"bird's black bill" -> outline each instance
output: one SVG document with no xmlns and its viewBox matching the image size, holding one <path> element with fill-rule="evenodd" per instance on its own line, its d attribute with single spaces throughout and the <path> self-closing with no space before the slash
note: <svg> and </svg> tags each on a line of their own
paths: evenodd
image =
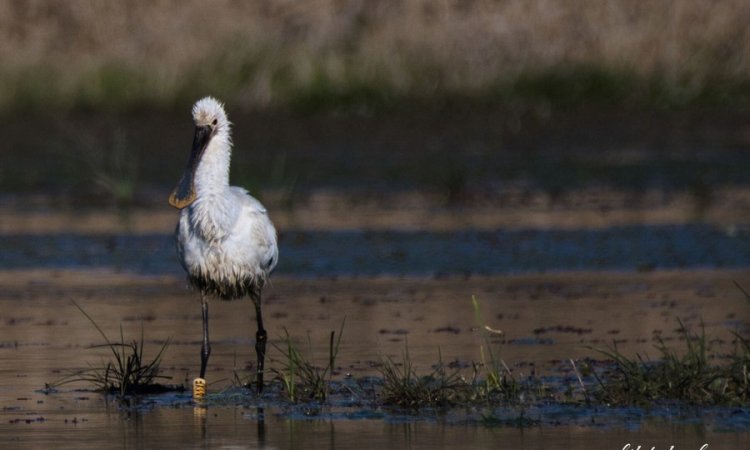
<svg viewBox="0 0 750 450">
<path fill-rule="evenodd" d="M 198 126 L 196 128 L 191 152 L 187 166 L 177 186 L 169 197 L 169 204 L 178 209 L 182 209 L 188 206 L 195 200 L 196 196 L 194 181 L 194 176 L 201 158 L 207 146 L 211 136 L 211 126 Z"/>
</svg>

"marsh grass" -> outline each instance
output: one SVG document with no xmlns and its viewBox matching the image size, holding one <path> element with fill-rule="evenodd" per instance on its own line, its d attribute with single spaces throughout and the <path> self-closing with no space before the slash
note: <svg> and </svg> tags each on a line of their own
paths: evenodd
<svg viewBox="0 0 750 450">
<path fill-rule="evenodd" d="M 390 406 L 416 410 L 427 407 L 439 408 L 464 403 L 470 392 L 471 386 L 460 375 L 458 371 L 449 371 L 440 357 L 437 366 L 429 373 L 424 375 L 418 374 L 410 358 L 407 343 L 403 352 L 401 362 L 396 362 L 390 357 L 382 359 L 379 369 L 383 379 L 382 387 L 378 395 L 379 403 Z"/>
<path fill-rule="evenodd" d="M 734 353 L 729 356 L 729 363 L 720 363 L 715 361 L 717 355 L 712 352 L 702 322 L 699 332 L 692 332 L 678 318 L 680 336 L 685 345 L 683 351 L 679 351 L 666 345 L 663 339 L 658 338 L 656 348 L 659 353 L 659 359 L 651 360 L 639 354 L 633 358 L 625 356 L 614 346 L 607 349 L 592 349 L 609 358 L 614 368 L 600 375 L 593 371 L 599 388 L 595 395 L 601 401 L 608 404 L 621 405 L 636 404 L 640 405 L 663 401 L 676 401 L 702 405 L 727 404 L 742 404 L 748 400 L 748 363 L 750 359 L 750 347 L 747 340 L 737 333 Z"/>
<path fill-rule="evenodd" d="M 291 402 L 306 401 L 325 401 L 329 396 L 332 378 L 335 370 L 336 359 L 338 355 L 345 322 L 344 318 L 339 328 L 337 336 L 335 331 L 330 332 L 328 344 L 328 353 L 325 366 L 318 366 L 313 360 L 300 350 L 286 328 L 284 328 L 283 346 L 273 345 L 285 358 L 280 362 L 281 367 L 271 370 L 282 384 L 284 391 Z M 313 347 L 308 334 L 308 349 Z"/>
<path fill-rule="evenodd" d="M 182 390 L 181 387 L 166 386 L 157 382 L 157 380 L 167 380 L 172 378 L 159 375 L 162 357 L 169 344 L 168 339 L 152 359 L 145 359 L 144 354 L 144 335 L 142 326 L 140 340 L 126 341 L 121 325 L 119 342 L 110 340 L 101 328 L 81 306 L 73 302 L 76 307 L 93 325 L 105 341 L 105 344 L 95 345 L 90 348 L 108 348 L 111 353 L 111 359 L 98 366 L 93 366 L 73 373 L 59 381 L 47 386 L 52 387 L 75 382 L 84 382 L 93 384 L 97 390 L 123 398 L 126 396 L 161 392 L 171 390 Z"/>
<path fill-rule="evenodd" d="M 501 344 L 495 338 L 503 333 L 484 324 L 478 299 L 471 297 L 481 343 L 479 349 L 480 361 L 472 364 L 473 375 L 468 379 L 458 370 L 449 371 L 441 360 L 430 373 L 420 374 L 413 365 L 406 346 L 399 363 L 390 358 L 383 359 L 380 368 L 383 385 L 378 400 L 381 404 L 413 409 L 458 406 L 489 406 L 505 405 L 523 407 L 530 404 L 549 401 L 578 404 L 645 405 L 673 401 L 698 405 L 745 405 L 750 397 L 750 340 L 735 331 L 734 351 L 729 355 L 720 355 L 711 348 L 702 323 L 698 332 L 691 331 L 678 319 L 680 337 L 685 346 L 683 350 L 671 347 L 661 338 L 657 339 L 656 348 L 660 356 L 653 361 L 639 354 L 632 358 L 625 356 L 615 346 L 605 349 L 587 347 L 607 358 L 601 363 L 605 369 L 594 368 L 591 362 L 585 361 L 579 367 L 574 360 L 568 359 L 572 372 L 571 380 L 548 382 L 532 373 L 527 376 L 517 376 L 500 355 Z"/>
<path fill-rule="evenodd" d="M 521 398 L 524 387 L 517 379 L 508 365 L 500 356 L 501 344 L 494 341 L 504 334 L 501 330 L 497 330 L 487 325 L 483 317 L 477 296 L 472 296 L 472 306 L 475 318 L 476 331 L 481 341 L 479 348 L 481 362 L 473 364 L 474 371 L 473 384 L 476 388 L 476 396 L 487 401 L 500 399 L 513 402 Z M 526 389 L 529 387 L 527 383 Z"/>
<path fill-rule="evenodd" d="M 408 343 L 403 351 L 401 361 L 396 361 L 392 358 L 383 359 L 379 368 L 383 379 L 383 384 L 378 400 L 384 404 L 408 409 L 439 408 L 461 405 L 467 406 L 508 404 L 515 405 L 522 405 L 548 398 L 553 394 L 551 388 L 533 374 L 518 377 L 500 356 L 502 342 L 497 340 L 504 333 L 485 324 L 478 299 L 472 295 L 472 305 L 476 323 L 475 329 L 481 340 L 479 347 L 480 361 L 471 364 L 472 371 L 469 377 L 459 369 L 450 369 L 442 360 L 442 356 L 429 373 L 419 374 L 409 356 Z"/>
<path fill-rule="evenodd" d="M 697 405 L 746 405 L 750 398 L 750 339 L 735 331 L 734 351 L 728 355 L 719 354 L 712 349 L 703 324 L 697 332 L 690 331 L 680 319 L 678 332 L 685 348 L 670 347 L 662 338 L 657 338 L 658 358 L 651 360 L 641 354 L 629 358 L 614 346 L 606 349 L 587 347 L 606 358 L 602 361 L 569 359 L 571 379 L 548 380 L 535 374 L 517 375 L 501 357 L 503 332 L 485 324 L 478 299 L 472 296 L 472 305 L 479 339 L 479 361 L 472 363 L 470 372 L 445 364 L 438 348 L 438 363 L 423 372 L 412 361 L 407 340 L 400 358 L 383 357 L 378 366 L 379 380 L 364 383 L 372 388 L 359 391 L 360 400 L 381 407 L 391 407 L 409 411 L 440 410 L 456 407 L 479 407 L 485 410 L 484 420 L 488 425 L 507 424 L 518 426 L 533 426 L 535 421 L 525 416 L 526 408 L 531 405 L 551 402 L 578 405 L 653 405 L 662 402 L 675 402 Z M 283 346 L 276 347 L 285 358 L 274 372 L 289 400 L 293 402 L 323 402 L 329 400 L 333 369 L 339 349 L 343 327 L 343 322 L 337 338 L 334 332 L 330 334 L 328 364 L 323 367 L 316 366 L 297 346 L 288 331 L 284 330 Z M 499 406 L 516 408 L 520 414 L 509 419 L 496 415 L 495 408 Z M 739 286 L 750 304 L 750 295 Z"/>
<path fill-rule="evenodd" d="M 443 409 L 458 406 L 470 407 L 506 405 L 523 406 L 551 398 L 553 394 L 551 387 L 534 375 L 518 379 L 503 362 L 503 368 L 495 372 L 477 363 L 472 365 L 473 373 L 469 379 L 460 369 L 452 369 L 440 359 L 427 373 L 419 373 L 410 358 L 407 344 L 400 361 L 384 357 L 379 367 L 382 378 L 382 385 L 376 396 L 378 404 L 411 410 L 418 410 L 426 408 Z"/>
<path fill-rule="evenodd" d="M 400 359 L 383 357 L 378 367 L 381 377 L 376 381 L 363 381 L 364 387 L 356 393 L 359 401 L 381 407 L 391 407 L 412 411 L 428 409 L 439 410 L 455 407 L 483 408 L 486 412 L 486 421 L 490 425 L 506 420 L 494 413 L 497 406 L 517 408 L 521 415 L 511 420 L 528 425 L 524 412 L 529 405 L 552 402 L 593 405 L 631 405 L 646 406 L 667 402 L 697 405 L 747 405 L 750 400 L 750 339 L 733 330 L 734 348 L 730 354 L 719 354 L 712 347 L 702 322 L 698 331 L 691 331 L 680 319 L 678 332 L 684 348 L 676 348 L 657 337 L 658 358 L 652 360 L 641 354 L 628 358 L 615 345 L 604 349 L 587 347 L 606 358 L 598 362 L 568 360 L 574 376 L 567 386 L 565 380 L 548 381 L 532 373 L 526 376 L 516 374 L 500 356 L 502 332 L 486 325 L 477 298 L 471 297 L 479 339 L 479 361 L 471 364 L 471 372 L 445 364 L 438 348 L 438 363 L 423 372 L 411 360 L 407 341 Z M 105 340 L 105 344 L 92 347 L 110 349 L 111 360 L 74 373 L 47 388 L 74 382 L 90 382 L 99 390 L 122 397 L 134 394 L 151 393 L 175 388 L 158 384 L 157 380 L 169 378 L 159 375 L 159 365 L 169 342 L 164 343 L 153 359 L 145 360 L 143 329 L 139 341 L 126 341 L 121 326 L 119 341 L 111 341 L 89 314 L 74 303 Z M 274 346 L 284 359 L 270 361 L 279 365 L 271 370 L 284 395 L 292 403 L 322 403 L 330 401 L 334 389 L 347 387 L 334 381 L 345 321 L 341 322 L 338 332 L 332 330 L 328 338 L 328 353 L 323 364 L 317 364 L 311 356 L 312 338 L 307 335 L 308 351 L 302 351 L 286 328 L 280 344 Z M 234 385 L 246 386 L 235 370 Z M 750 295 L 738 284 L 740 289 L 750 302 Z"/>
</svg>

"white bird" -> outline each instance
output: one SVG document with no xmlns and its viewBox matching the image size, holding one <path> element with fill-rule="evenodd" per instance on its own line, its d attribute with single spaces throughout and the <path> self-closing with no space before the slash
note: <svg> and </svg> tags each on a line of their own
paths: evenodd
<svg viewBox="0 0 750 450">
<path fill-rule="evenodd" d="M 227 118 L 222 104 L 212 97 L 206 97 L 196 102 L 192 109 L 195 131 L 193 143 L 187 166 L 177 186 L 169 198 L 170 205 L 181 210 L 176 230 L 177 248 L 181 263 L 187 273 L 190 286 L 200 292 L 201 297 L 203 328 L 200 377 L 194 381 L 193 391 L 196 398 L 205 396 L 205 372 L 211 350 L 208 334 L 208 298 L 213 297 L 229 300 L 250 296 L 255 306 L 257 323 L 256 341 L 257 367 L 257 391 L 262 393 L 264 364 L 267 336 L 261 315 L 261 293 L 269 275 L 277 264 L 278 254 L 276 231 L 264 207 L 243 188 L 229 186 L 229 168 L 232 146 L 230 123 Z"/>
</svg>

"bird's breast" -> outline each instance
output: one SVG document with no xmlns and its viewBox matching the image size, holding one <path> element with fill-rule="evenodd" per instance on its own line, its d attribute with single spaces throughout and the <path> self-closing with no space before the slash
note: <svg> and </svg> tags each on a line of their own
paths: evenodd
<svg viewBox="0 0 750 450">
<path fill-rule="evenodd" d="M 253 202 L 245 200 L 238 192 L 233 192 L 235 209 L 216 207 L 218 205 L 199 200 L 182 212 L 177 232 L 178 248 L 183 266 L 188 273 L 192 286 L 200 288 L 203 292 L 216 294 L 224 298 L 234 298 L 242 293 L 251 294 L 261 287 L 275 264 L 278 253 L 275 230 L 264 210 L 257 201 Z M 214 206 L 213 210 L 208 211 L 208 206 Z"/>
</svg>

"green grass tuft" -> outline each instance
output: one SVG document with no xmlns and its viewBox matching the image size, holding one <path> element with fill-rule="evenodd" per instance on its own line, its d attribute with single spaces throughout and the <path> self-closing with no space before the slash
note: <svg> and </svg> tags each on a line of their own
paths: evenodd
<svg viewBox="0 0 750 450">
<path fill-rule="evenodd" d="M 383 359 L 379 369 L 383 378 L 383 384 L 378 396 L 379 402 L 385 405 L 416 410 L 427 407 L 445 407 L 462 403 L 471 387 L 460 376 L 457 371 L 448 372 L 445 365 L 441 360 L 430 374 L 419 376 L 410 359 L 407 345 L 402 356 L 401 364 L 390 358 Z"/>
<path fill-rule="evenodd" d="M 74 382 L 85 382 L 92 383 L 96 389 L 109 394 L 114 394 L 121 398 L 129 395 L 133 395 L 158 392 L 166 390 L 181 390 L 181 388 L 172 388 L 156 383 L 160 379 L 170 379 L 170 377 L 159 375 L 161 359 L 170 342 L 165 342 L 155 356 L 151 360 L 144 359 L 144 336 L 142 327 L 140 341 L 126 342 L 120 326 L 120 342 L 112 342 L 88 313 L 78 303 L 72 302 L 92 324 L 104 339 L 105 344 L 91 346 L 94 348 L 108 347 L 112 354 L 112 359 L 101 366 L 94 366 L 74 373 L 55 383 L 47 386 L 52 387 Z"/>
<path fill-rule="evenodd" d="M 600 376 L 594 372 L 599 388 L 596 395 L 601 402 L 614 405 L 647 404 L 663 401 L 676 401 L 702 405 L 729 405 L 746 403 L 748 396 L 748 362 L 750 362 L 750 347 L 747 340 L 736 334 L 737 344 L 729 363 L 721 364 L 712 362 L 713 355 L 710 351 L 703 324 L 699 333 L 692 332 L 678 319 L 680 335 L 685 343 L 684 353 L 667 346 L 662 339 L 658 339 L 656 347 L 661 357 L 654 362 L 638 354 L 635 358 L 628 358 L 617 350 L 616 346 L 608 349 L 593 349 L 609 358 L 614 364 L 613 370 Z"/>
<path fill-rule="evenodd" d="M 274 345 L 285 358 L 281 363 L 281 368 L 271 370 L 281 382 L 288 398 L 291 402 L 306 401 L 325 401 L 329 396 L 331 380 L 334 373 L 336 360 L 338 353 L 345 323 L 345 318 L 341 323 L 337 337 L 335 331 L 331 331 L 329 339 L 329 351 L 326 365 L 321 367 L 317 365 L 300 351 L 286 328 L 284 328 L 284 348 Z M 310 338 L 308 334 L 308 343 L 312 346 L 309 341 Z"/>
</svg>

